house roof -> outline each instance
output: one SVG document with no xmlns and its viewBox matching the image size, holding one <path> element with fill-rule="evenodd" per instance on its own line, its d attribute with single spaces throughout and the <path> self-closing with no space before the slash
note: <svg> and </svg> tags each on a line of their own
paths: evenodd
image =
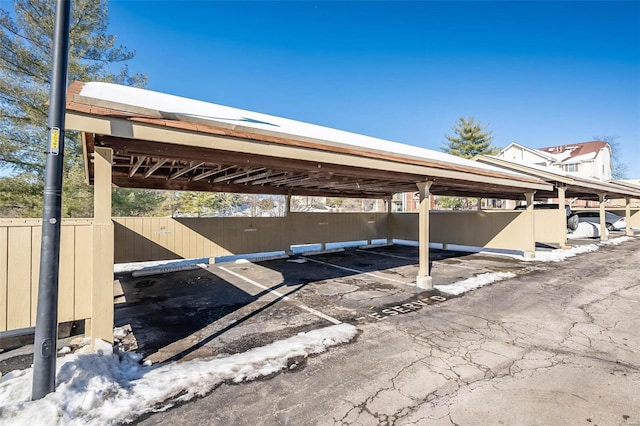
<svg viewBox="0 0 640 426">
<path fill-rule="evenodd" d="M 540 151 L 552 156 L 557 161 L 564 163 L 576 163 L 582 161 L 586 161 L 594 159 L 600 151 L 608 145 L 607 142 L 601 141 L 591 141 L 573 144 L 541 148 L 536 149 Z"/>
<path fill-rule="evenodd" d="M 516 147 L 529 152 L 533 154 L 541 157 L 551 161 L 556 161 L 556 158 L 543 151 L 526 147 L 526 146 L 519 144 L 515 142 L 511 142 L 508 146 L 501 150 L 501 152 L 496 156 L 498 156 L 512 147 Z"/>
<path fill-rule="evenodd" d="M 443 195 L 511 197 L 521 199 L 524 192 L 550 189 L 549 185 L 537 178 L 426 149 L 278 117 L 141 89 L 105 83 L 89 83 L 75 82 L 68 88 L 66 128 L 83 132 L 86 170 L 89 181 L 93 179 L 92 153 L 95 146 L 111 147 L 114 152 L 113 183 L 118 186 L 139 188 L 353 197 L 390 198 L 393 193 L 415 191 L 417 182 L 433 179 L 432 194 Z"/>
</svg>

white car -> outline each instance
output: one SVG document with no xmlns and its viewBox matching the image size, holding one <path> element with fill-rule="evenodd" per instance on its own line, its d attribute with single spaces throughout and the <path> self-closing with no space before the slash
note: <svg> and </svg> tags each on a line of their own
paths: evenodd
<svg viewBox="0 0 640 426">
<path fill-rule="evenodd" d="M 611 231 L 618 230 L 622 230 L 626 229 L 626 224 L 625 217 L 619 216 L 613 213 L 605 212 L 605 221 L 607 230 Z M 580 222 L 589 222 L 599 224 L 600 222 L 600 215 L 599 211 L 576 211 L 575 214 L 577 214 Z"/>
</svg>

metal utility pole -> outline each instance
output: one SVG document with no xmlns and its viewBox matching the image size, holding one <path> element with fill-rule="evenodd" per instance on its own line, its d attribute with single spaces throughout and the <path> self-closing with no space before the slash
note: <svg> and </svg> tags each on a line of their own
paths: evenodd
<svg viewBox="0 0 640 426">
<path fill-rule="evenodd" d="M 56 0 L 56 8 L 53 44 L 53 56 L 48 121 L 49 135 L 46 154 L 44 199 L 42 229 L 38 297 L 35 336 L 32 399 L 36 400 L 42 398 L 49 393 L 55 391 L 55 381 L 56 363 L 58 291 L 60 246 L 60 233 L 64 140 L 64 129 L 69 41 L 70 14 L 71 6 L 70 0 Z"/>
</svg>

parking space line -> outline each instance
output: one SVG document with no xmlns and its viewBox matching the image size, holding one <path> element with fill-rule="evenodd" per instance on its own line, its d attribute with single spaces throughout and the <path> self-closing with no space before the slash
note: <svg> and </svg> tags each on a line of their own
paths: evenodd
<svg viewBox="0 0 640 426">
<path fill-rule="evenodd" d="M 443 262 L 439 262 L 433 261 L 433 264 L 436 265 L 450 266 L 455 268 L 459 268 L 473 270 L 478 270 L 478 267 L 469 266 L 456 264 L 447 263 Z"/>
<path fill-rule="evenodd" d="M 281 299 L 289 302 L 294 304 L 300 308 L 304 310 L 330 322 L 336 325 L 341 324 L 342 322 L 334 318 L 316 310 L 303 304 L 298 303 L 294 301 L 288 296 L 256 282 L 224 267 L 220 266 L 219 269 L 224 271 L 240 279 L 261 289 L 269 292 Z"/>
<path fill-rule="evenodd" d="M 389 281 L 410 286 L 415 286 L 415 284 L 402 281 L 378 275 L 364 271 L 346 267 L 310 258 L 303 256 L 306 260 L 317 263 L 322 264 L 347 271 L 370 276 L 375 278 Z"/>
<path fill-rule="evenodd" d="M 366 250 L 356 249 L 356 251 L 365 253 L 370 254 L 372 254 L 394 258 L 406 260 L 410 260 L 415 262 L 419 262 L 417 257 L 408 257 L 390 254 L 384 253 L 375 252 Z"/>
<path fill-rule="evenodd" d="M 374 252 L 365 250 L 355 249 L 357 251 L 369 254 L 373 254 L 377 255 L 382 256 L 407 260 L 411 260 L 416 262 L 419 260 L 416 258 L 407 257 L 403 256 L 395 255 L 384 253 Z M 442 262 L 438 262 L 434 260 L 434 264 L 450 266 L 460 268 L 473 270 L 477 270 L 477 268 L 463 265 L 453 264 Z"/>
</svg>

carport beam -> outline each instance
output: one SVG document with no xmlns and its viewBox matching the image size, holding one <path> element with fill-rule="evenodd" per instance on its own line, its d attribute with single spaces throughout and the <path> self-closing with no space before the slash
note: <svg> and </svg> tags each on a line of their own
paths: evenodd
<svg viewBox="0 0 640 426">
<path fill-rule="evenodd" d="M 416 281 L 416 287 L 423 289 L 433 289 L 432 277 L 429 274 L 429 230 L 430 188 L 434 182 L 431 181 L 417 183 L 420 198 L 419 211 L 419 272 Z"/>
<path fill-rule="evenodd" d="M 607 195 L 603 193 L 598 194 L 599 200 L 599 205 L 600 227 L 600 240 L 604 242 L 604 241 L 608 241 L 608 231 L 606 227 L 606 223 L 605 200 L 605 195 Z"/>
</svg>

